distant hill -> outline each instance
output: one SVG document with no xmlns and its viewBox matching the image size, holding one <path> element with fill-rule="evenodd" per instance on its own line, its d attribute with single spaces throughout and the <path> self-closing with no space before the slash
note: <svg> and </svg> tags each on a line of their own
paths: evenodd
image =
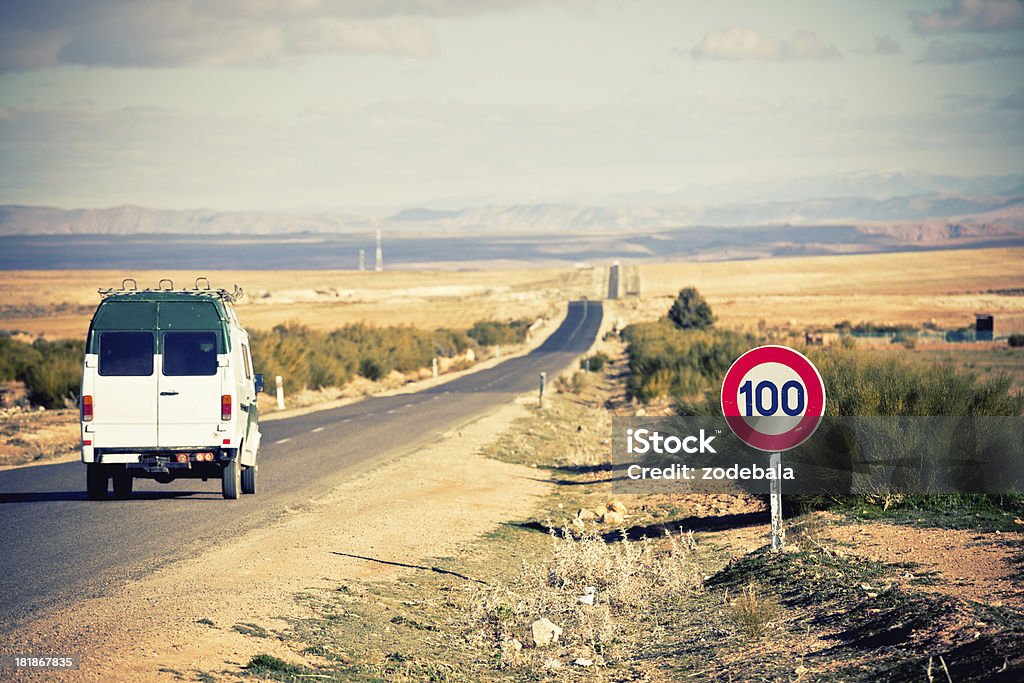
<svg viewBox="0 0 1024 683">
<path fill-rule="evenodd" d="M 168 234 L 217 234 L 260 235 L 303 232 L 334 233 L 367 229 L 366 219 L 349 215 L 324 213 L 312 215 L 246 211 L 223 212 L 207 209 L 185 210 L 165 210 L 130 205 L 101 209 L 85 209 L 67 210 L 50 207 L 0 205 L 0 235 L 29 234 L 78 234 L 123 235 L 163 233 Z"/>
<path fill-rule="evenodd" d="M 944 220 L 964 224 L 998 224 L 1001 229 L 1024 229 L 1024 175 L 962 177 L 911 171 L 850 174 L 781 182 L 719 187 L 706 195 L 717 199 L 700 202 L 681 200 L 693 194 L 677 193 L 677 204 L 639 195 L 618 196 L 604 205 L 580 205 L 553 203 L 484 206 L 452 210 L 418 207 L 404 208 L 383 221 L 350 214 L 324 212 L 313 214 L 262 211 L 170 210 L 133 206 L 70 210 L 48 207 L 0 205 L 0 235 L 92 234 L 99 235 L 179 234 L 276 235 L 295 233 L 346 234 L 366 232 L 376 228 L 430 235 L 474 234 L 599 233 L 637 233 L 689 227 L 748 227 L 781 225 L 850 224 Z"/>
</svg>

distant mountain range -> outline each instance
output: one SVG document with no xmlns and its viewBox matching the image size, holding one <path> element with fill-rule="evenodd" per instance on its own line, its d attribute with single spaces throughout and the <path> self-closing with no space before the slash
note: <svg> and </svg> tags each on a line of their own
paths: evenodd
<svg viewBox="0 0 1024 683">
<path fill-rule="evenodd" d="M 606 205 L 537 204 L 475 207 L 453 210 L 419 207 L 406 208 L 384 219 L 341 213 L 324 212 L 312 214 L 260 211 L 172 210 L 127 206 L 99 209 L 66 209 L 12 205 L 0 206 L 0 235 L 135 235 L 139 234 L 228 235 L 277 235 L 297 233 L 346 234 L 366 232 L 376 229 L 413 234 L 447 236 L 459 234 L 620 233 L 654 232 L 691 227 L 747 227 L 781 225 L 855 225 L 877 230 L 880 223 L 898 224 L 905 232 L 910 223 L 970 226 L 970 232 L 993 232 L 1004 235 L 1024 232 L 1024 175 L 962 177 L 911 171 L 902 172 L 846 174 L 800 180 L 618 196 Z"/>
</svg>

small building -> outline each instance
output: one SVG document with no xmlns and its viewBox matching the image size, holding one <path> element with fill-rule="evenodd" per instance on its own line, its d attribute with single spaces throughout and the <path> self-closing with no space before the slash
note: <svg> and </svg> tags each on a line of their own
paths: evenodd
<svg viewBox="0 0 1024 683">
<path fill-rule="evenodd" d="M 976 321 L 975 326 L 975 341 L 992 341 L 994 336 L 994 316 L 990 314 L 975 314 Z"/>
</svg>

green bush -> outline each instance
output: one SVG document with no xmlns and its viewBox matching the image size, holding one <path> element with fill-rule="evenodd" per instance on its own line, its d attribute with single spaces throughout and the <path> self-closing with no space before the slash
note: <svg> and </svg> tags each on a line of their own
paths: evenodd
<svg viewBox="0 0 1024 683">
<path fill-rule="evenodd" d="M 603 369 L 605 364 L 609 361 L 609 357 L 604 352 L 598 352 L 580 360 L 580 369 L 589 369 L 590 372 L 601 372 Z"/>
<path fill-rule="evenodd" d="M 48 341 L 41 339 L 29 344 L 0 336 L 0 381 L 18 380 L 26 385 L 30 402 L 48 408 L 59 408 L 64 406 L 66 401 L 75 401 L 80 391 L 84 342 L 68 340 Z"/>
<path fill-rule="evenodd" d="M 492 321 L 483 321 L 475 323 L 472 328 L 466 334 L 482 346 L 509 345 L 523 342 L 526 337 L 530 323 L 524 320 L 503 323 Z"/>
<path fill-rule="evenodd" d="M 255 331 L 250 334 L 251 351 L 255 368 L 272 382 L 275 375 L 282 375 L 287 390 L 341 386 L 358 374 L 373 380 L 382 379 L 394 370 L 408 372 L 430 366 L 434 357 L 455 357 L 475 346 L 522 341 L 530 324 L 526 321 L 478 323 L 467 333 L 449 329 L 424 330 L 409 326 L 377 327 L 362 323 L 349 325 L 330 332 L 316 331 L 297 323 L 280 324 L 269 331 Z M 0 334 L 0 381 L 18 380 L 25 383 L 32 403 L 50 408 L 63 406 L 66 399 L 75 400 L 80 390 L 84 342 L 64 340 L 54 341 L 37 340 L 31 345 Z"/>
<path fill-rule="evenodd" d="M 1015 416 L 1024 413 L 1024 397 L 1011 395 L 1012 377 L 1001 375 L 982 379 L 976 373 L 959 370 L 950 363 L 936 364 L 908 358 L 902 354 L 880 353 L 839 348 L 810 351 L 810 356 L 822 375 L 827 391 L 826 415 L 891 416 Z"/>
<path fill-rule="evenodd" d="M 471 347 L 520 342 L 525 338 L 528 321 L 513 321 L 508 323 L 488 322 L 478 323 L 466 332 L 449 329 L 425 330 L 409 326 L 378 327 L 364 323 L 351 324 L 330 332 L 315 331 L 296 323 L 280 325 L 267 332 L 253 332 L 251 336 L 253 360 L 256 370 L 268 376 L 281 375 L 288 391 L 343 385 L 357 374 L 374 381 L 381 380 L 393 371 L 408 372 L 431 366 L 433 357 L 455 358 Z"/>
<path fill-rule="evenodd" d="M 681 329 L 704 329 L 713 326 L 715 318 L 709 305 L 695 287 L 688 287 L 680 290 L 667 315 L 669 320 L 677 327 Z"/>
<path fill-rule="evenodd" d="M 755 344 L 754 337 L 729 331 L 709 330 L 682 330 L 665 319 L 657 322 L 630 325 L 623 330 L 622 337 L 626 341 L 630 372 L 627 387 L 629 394 L 645 401 L 662 396 L 682 398 L 697 395 L 720 382 L 726 371 L 736 358 Z"/>
<path fill-rule="evenodd" d="M 1008 339 L 1008 345 L 1011 347 L 1020 347 L 1024 346 L 1024 334 L 1011 334 Z"/>
</svg>

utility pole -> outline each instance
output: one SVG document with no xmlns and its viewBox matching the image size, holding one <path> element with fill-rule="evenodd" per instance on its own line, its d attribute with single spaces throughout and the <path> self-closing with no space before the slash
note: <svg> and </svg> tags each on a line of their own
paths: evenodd
<svg viewBox="0 0 1024 683">
<path fill-rule="evenodd" d="M 384 268 L 383 265 L 383 258 L 381 236 L 381 232 L 378 228 L 376 232 L 376 249 L 375 272 L 382 272 Z"/>
<path fill-rule="evenodd" d="M 359 251 L 358 271 L 365 271 L 365 250 L 361 249 Z"/>
</svg>

